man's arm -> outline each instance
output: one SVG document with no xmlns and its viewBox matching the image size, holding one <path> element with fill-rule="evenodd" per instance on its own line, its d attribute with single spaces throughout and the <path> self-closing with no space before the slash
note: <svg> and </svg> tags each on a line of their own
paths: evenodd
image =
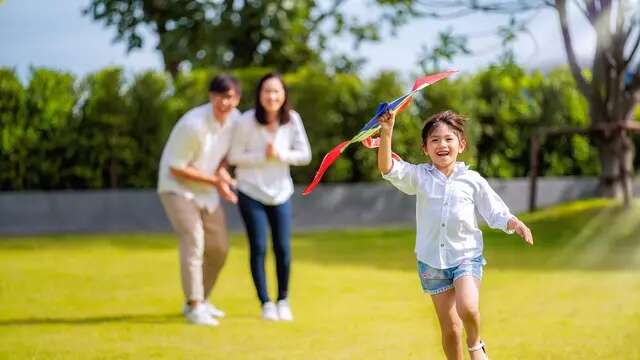
<svg viewBox="0 0 640 360">
<path fill-rule="evenodd" d="M 179 168 L 174 166 L 170 166 L 170 170 L 172 175 L 183 179 L 194 181 L 213 186 L 217 186 L 220 180 L 218 176 L 214 175 L 207 175 L 203 173 L 195 168 L 190 166 L 186 166 L 182 168 Z"/>
</svg>

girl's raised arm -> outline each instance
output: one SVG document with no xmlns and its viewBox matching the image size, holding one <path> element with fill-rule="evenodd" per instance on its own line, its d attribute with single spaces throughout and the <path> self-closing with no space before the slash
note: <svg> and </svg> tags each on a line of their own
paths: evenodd
<svg viewBox="0 0 640 360">
<path fill-rule="evenodd" d="M 392 168 L 392 148 L 391 150 L 393 128 L 395 120 L 395 114 L 391 112 L 387 112 L 378 118 L 381 126 L 380 135 L 381 142 L 378 151 L 378 167 L 382 174 L 388 174 Z"/>
</svg>

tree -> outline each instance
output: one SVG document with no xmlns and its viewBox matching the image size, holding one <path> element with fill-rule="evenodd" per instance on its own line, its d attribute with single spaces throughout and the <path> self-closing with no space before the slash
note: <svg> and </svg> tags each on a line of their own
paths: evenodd
<svg viewBox="0 0 640 360">
<path fill-rule="evenodd" d="M 92 0 L 83 12 L 94 19 L 117 29 L 115 40 L 126 42 L 129 51 L 142 47 L 144 30 L 150 30 L 158 36 L 157 49 L 161 52 L 166 69 L 175 77 L 182 63 L 197 67 L 207 66 L 226 67 L 270 66 L 285 72 L 306 64 L 319 61 L 321 53 L 326 50 L 328 37 L 335 35 L 350 35 L 357 45 L 363 41 L 378 40 L 382 23 L 392 27 L 399 26 L 410 15 L 403 1 L 378 0 L 380 12 L 378 20 L 363 23 L 354 18 L 348 18 L 344 12 L 345 0 L 318 1 L 314 0 L 241 0 L 209 1 L 197 0 Z M 352 57 L 336 56 L 337 61 L 349 60 L 341 66 L 352 66 Z"/>
<path fill-rule="evenodd" d="M 82 180 L 83 185 L 92 188 L 117 188 L 126 185 L 126 177 L 135 170 L 136 142 L 131 136 L 132 123 L 128 118 L 128 109 L 124 91 L 125 81 L 122 68 L 109 67 L 89 75 L 84 79 L 81 85 L 81 98 L 85 99 L 80 108 L 80 120 L 76 130 L 78 135 L 78 141 L 74 149 L 78 153 L 74 155 L 78 160 L 74 170 Z"/>
<path fill-rule="evenodd" d="M 25 188 L 25 180 L 27 172 L 24 161 L 27 155 L 25 150 L 20 145 L 22 140 L 25 136 L 25 90 L 13 69 L 0 68 L 0 189 L 5 190 L 13 189 L 20 190 Z"/>
<path fill-rule="evenodd" d="M 422 52 L 420 58 L 419 65 L 425 73 L 437 72 L 437 71 L 441 70 L 440 63 L 442 61 L 450 62 L 459 55 L 468 54 L 472 53 L 467 46 L 467 38 L 462 35 L 458 35 L 454 34 L 451 28 L 446 31 L 438 33 L 438 44 L 430 48 L 424 45 L 422 47 Z"/>
<path fill-rule="evenodd" d="M 171 94 L 169 90 L 171 84 L 166 73 L 148 71 L 141 74 L 136 75 L 131 85 L 127 88 L 126 95 L 128 130 L 134 152 L 131 168 L 123 177 L 125 182 L 120 186 L 139 188 L 149 188 L 155 186 L 158 169 L 158 163 L 165 143 L 173 126 L 177 119 L 170 110 L 169 99 Z"/>
<path fill-rule="evenodd" d="M 578 88 L 589 104 L 590 134 L 598 150 L 601 168 L 600 185 L 601 193 L 606 196 L 623 197 L 626 205 L 630 203 L 632 192 L 633 165 L 635 148 L 629 132 L 639 130 L 640 126 L 634 119 L 634 110 L 640 99 L 640 71 L 638 51 L 640 44 L 640 6 L 635 2 L 628 0 L 530 0 L 463 0 L 445 1 L 413 0 L 410 5 L 413 11 L 424 16 L 440 17 L 447 16 L 461 16 L 479 11 L 510 15 L 512 27 L 503 28 L 503 38 L 524 27 L 515 25 L 523 21 L 516 21 L 532 11 L 544 8 L 554 9 L 558 16 L 560 28 L 569 66 Z M 575 53 L 568 13 L 568 3 L 573 3 L 585 17 L 596 33 L 596 45 L 589 72 L 581 67 Z"/>
<path fill-rule="evenodd" d="M 78 99 L 74 86 L 75 78 L 71 74 L 44 68 L 32 68 L 31 76 L 26 92 L 26 119 L 24 127 L 24 136 L 20 142 L 20 151 L 26 152 L 27 156 L 22 160 L 27 170 L 27 175 L 24 179 L 26 188 L 53 189 L 63 187 L 74 164 L 71 155 L 77 139 L 77 134 L 68 130 L 73 126 L 74 120 L 73 111 Z"/>
</svg>

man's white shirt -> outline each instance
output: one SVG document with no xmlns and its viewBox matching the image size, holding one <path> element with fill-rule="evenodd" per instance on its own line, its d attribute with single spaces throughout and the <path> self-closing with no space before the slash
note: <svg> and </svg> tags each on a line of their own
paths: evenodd
<svg viewBox="0 0 640 360">
<path fill-rule="evenodd" d="M 481 256 L 483 249 L 483 237 L 478 225 L 475 209 L 477 209 L 489 226 L 510 233 L 507 229 L 507 223 L 513 215 L 503 201 L 482 176 L 461 162 L 456 163 L 454 171 L 448 178 L 431 164 L 422 164 L 416 165 L 394 159 L 391 171 L 382 176 L 400 190 L 409 195 L 416 195 L 416 237 L 415 252 L 418 260 L 436 268 L 443 269 L 457 266 L 465 260 Z"/>
<path fill-rule="evenodd" d="M 206 175 L 213 175 L 230 148 L 235 124 L 241 114 L 235 108 L 222 125 L 214 119 L 213 110 L 211 103 L 207 103 L 190 110 L 184 114 L 174 127 L 164 148 L 159 166 L 158 193 L 175 193 L 194 200 L 198 206 L 211 212 L 215 210 L 220 203 L 218 192 L 214 186 L 187 179 L 179 178 L 171 174 L 170 167 L 181 168 L 191 166 Z"/>
</svg>

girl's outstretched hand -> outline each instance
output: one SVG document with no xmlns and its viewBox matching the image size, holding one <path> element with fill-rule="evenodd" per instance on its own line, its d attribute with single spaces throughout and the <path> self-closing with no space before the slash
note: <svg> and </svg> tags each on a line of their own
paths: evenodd
<svg viewBox="0 0 640 360">
<path fill-rule="evenodd" d="M 529 228 L 521 221 L 515 217 L 513 217 L 508 221 L 507 227 L 509 230 L 513 230 L 521 237 L 522 237 L 525 242 L 530 245 L 533 245 L 533 237 L 531 232 Z"/>
<path fill-rule="evenodd" d="M 380 124 L 381 128 L 381 134 L 391 134 L 395 121 L 395 114 L 389 111 L 387 111 L 379 117 L 378 122 Z"/>
</svg>

